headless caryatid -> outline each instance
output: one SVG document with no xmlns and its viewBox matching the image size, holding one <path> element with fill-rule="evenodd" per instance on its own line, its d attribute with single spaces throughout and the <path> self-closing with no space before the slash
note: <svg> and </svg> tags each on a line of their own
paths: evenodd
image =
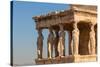
<svg viewBox="0 0 100 67">
<path fill-rule="evenodd" d="M 72 34 L 73 46 L 73 53 L 74 55 L 78 55 L 78 51 L 79 39 L 79 31 L 77 27 L 77 23 L 74 23 L 73 26 L 74 30 L 73 28 Z"/>
<path fill-rule="evenodd" d="M 47 43 L 48 45 L 48 57 L 50 60 L 53 56 L 53 48 L 54 36 L 53 32 L 50 28 L 49 30 L 49 34 Z"/>
<path fill-rule="evenodd" d="M 58 54 L 57 46 L 58 48 L 59 37 L 59 33 L 56 29 L 55 31 L 55 35 L 54 42 L 55 53 L 55 57 L 56 57 L 60 54 Z"/>
<path fill-rule="evenodd" d="M 95 44 L 96 46 L 95 39 L 95 33 L 94 28 L 94 24 L 90 23 L 91 26 L 90 31 L 90 48 L 91 54 L 95 54 Z"/>
<path fill-rule="evenodd" d="M 63 27 L 64 26 L 60 25 L 60 31 L 61 29 L 59 37 L 58 50 L 59 56 L 63 57 L 65 54 L 65 49 L 64 51 L 65 47 L 65 33 L 63 29 Z"/>
<path fill-rule="evenodd" d="M 43 47 L 43 38 L 44 40 L 41 29 L 39 29 L 38 32 L 37 45 L 37 49 L 38 59 L 42 59 L 42 55 Z"/>
</svg>

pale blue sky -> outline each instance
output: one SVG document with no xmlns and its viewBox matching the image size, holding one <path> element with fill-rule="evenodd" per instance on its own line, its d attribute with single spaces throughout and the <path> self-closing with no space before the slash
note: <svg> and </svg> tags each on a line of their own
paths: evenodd
<svg viewBox="0 0 100 67">
<path fill-rule="evenodd" d="M 46 14 L 50 12 L 58 10 L 58 11 L 68 9 L 69 7 L 69 5 L 65 4 L 56 4 L 46 3 L 32 2 L 16 1 L 14 1 L 13 6 L 13 54 L 14 64 L 21 65 L 25 65 L 23 64 L 28 65 L 35 64 L 34 59 L 37 58 L 37 50 L 36 52 L 37 48 L 36 44 L 37 38 L 37 32 L 35 28 L 35 23 L 33 19 L 31 18 L 34 16 L 40 15 L 42 14 Z M 43 30 L 44 40 L 44 56 L 46 59 L 47 55 L 47 51 L 45 50 L 47 50 L 46 46 L 47 48 L 47 42 L 48 30 Z M 68 36 L 66 36 L 66 47 L 68 47 L 68 39 L 67 41 Z M 66 54 L 68 53 L 67 50 L 69 49 L 66 49 Z"/>
</svg>

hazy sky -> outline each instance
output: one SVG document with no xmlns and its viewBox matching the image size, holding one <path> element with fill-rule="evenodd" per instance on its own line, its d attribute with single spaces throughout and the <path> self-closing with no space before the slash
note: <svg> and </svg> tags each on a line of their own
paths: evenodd
<svg viewBox="0 0 100 67">
<path fill-rule="evenodd" d="M 46 14 L 52 11 L 54 11 L 58 10 L 58 11 L 67 9 L 68 7 L 69 9 L 69 5 L 65 4 L 56 4 L 46 3 L 32 2 L 16 1 L 14 1 L 13 6 L 13 54 L 14 64 L 21 65 L 26 64 L 24 65 L 35 64 L 35 61 L 34 61 L 37 57 L 37 45 L 36 43 L 38 34 L 37 36 L 37 32 L 35 28 L 35 23 L 33 19 L 31 18 L 34 16 L 40 15 L 42 14 Z M 47 42 L 48 30 L 43 30 L 44 40 L 44 45 L 43 47 L 44 51 L 43 55 L 44 53 L 44 58 L 48 57 L 47 56 Z M 68 36 L 66 36 L 66 48 L 68 47 L 68 39 L 67 41 Z M 66 55 L 68 53 L 67 50 L 69 49 L 66 49 Z"/>
</svg>

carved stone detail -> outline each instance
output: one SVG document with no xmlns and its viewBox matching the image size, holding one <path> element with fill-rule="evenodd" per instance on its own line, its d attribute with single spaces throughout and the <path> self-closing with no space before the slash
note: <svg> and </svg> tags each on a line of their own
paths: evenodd
<svg viewBox="0 0 100 67">
<path fill-rule="evenodd" d="M 69 55 L 72 55 L 73 53 L 73 44 L 72 35 L 72 31 L 68 31 L 69 37 Z"/>
<path fill-rule="evenodd" d="M 74 21 L 73 28 L 74 28 L 72 32 L 72 36 L 73 44 L 73 53 L 74 55 L 78 55 L 79 50 L 78 52 L 79 42 L 79 31 L 77 27 L 77 23 L 75 22 Z"/>
<path fill-rule="evenodd" d="M 65 31 L 64 33 L 63 27 L 64 26 L 60 25 L 60 33 L 59 37 L 60 35 L 59 39 L 58 48 L 59 56 L 64 56 L 65 54 Z"/>
<path fill-rule="evenodd" d="M 90 23 L 90 27 L 91 25 L 90 30 L 90 44 L 91 54 L 95 54 L 95 45 L 96 45 L 95 41 L 95 37 L 94 24 L 92 23 Z"/>
<path fill-rule="evenodd" d="M 47 40 L 48 48 L 48 58 L 50 58 L 50 60 L 53 56 L 53 48 L 54 36 L 53 32 L 50 28 L 49 30 L 48 41 Z"/>
<path fill-rule="evenodd" d="M 43 46 L 43 38 L 44 40 L 41 29 L 39 29 L 38 32 L 37 45 L 37 49 L 38 59 L 42 59 Z"/>
<path fill-rule="evenodd" d="M 55 56 L 56 58 L 59 54 L 58 53 L 57 46 L 58 48 L 59 36 L 59 31 L 55 30 L 55 34 L 54 43 L 55 52 Z"/>
</svg>

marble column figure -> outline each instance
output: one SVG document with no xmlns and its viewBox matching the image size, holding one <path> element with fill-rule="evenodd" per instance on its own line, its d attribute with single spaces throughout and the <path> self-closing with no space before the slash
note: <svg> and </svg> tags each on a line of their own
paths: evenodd
<svg viewBox="0 0 100 67">
<path fill-rule="evenodd" d="M 72 55 L 73 53 L 73 44 L 72 35 L 72 31 L 68 31 L 69 37 L 69 55 Z"/>
<path fill-rule="evenodd" d="M 48 48 L 48 57 L 50 60 L 53 56 L 53 48 L 54 36 L 53 32 L 50 28 L 49 30 L 48 41 L 47 40 Z"/>
<path fill-rule="evenodd" d="M 42 59 L 43 46 L 43 39 L 44 39 L 42 34 L 42 30 L 40 29 L 38 29 L 38 33 L 37 44 L 37 49 L 38 59 Z"/>
<path fill-rule="evenodd" d="M 72 36 L 73 44 L 73 53 L 74 55 L 78 55 L 78 54 L 79 50 L 78 52 L 79 42 L 79 31 L 77 27 L 77 23 L 75 22 L 74 21 L 73 26 Z"/>
<path fill-rule="evenodd" d="M 95 45 L 96 45 L 95 41 L 95 37 L 94 24 L 92 23 L 90 23 L 90 27 L 91 25 L 90 30 L 90 44 L 91 54 L 95 54 Z"/>
<path fill-rule="evenodd" d="M 55 30 L 55 34 L 54 43 L 55 52 L 55 56 L 56 58 L 59 54 L 58 53 L 57 46 L 58 48 L 59 36 L 59 31 Z"/>
<path fill-rule="evenodd" d="M 65 33 L 62 25 L 60 25 L 60 32 L 59 39 L 58 48 L 59 56 L 63 57 L 65 54 Z"/>
<path fill-rule="evenodd" d="M 96 51 L 97 47 L 97 25 L 96 23 L 94 27 L 95 33 L 95 45 L 96 43 L 95 48 L 95 54 L 97 54 L 97 49 Z"/>
</svg>

